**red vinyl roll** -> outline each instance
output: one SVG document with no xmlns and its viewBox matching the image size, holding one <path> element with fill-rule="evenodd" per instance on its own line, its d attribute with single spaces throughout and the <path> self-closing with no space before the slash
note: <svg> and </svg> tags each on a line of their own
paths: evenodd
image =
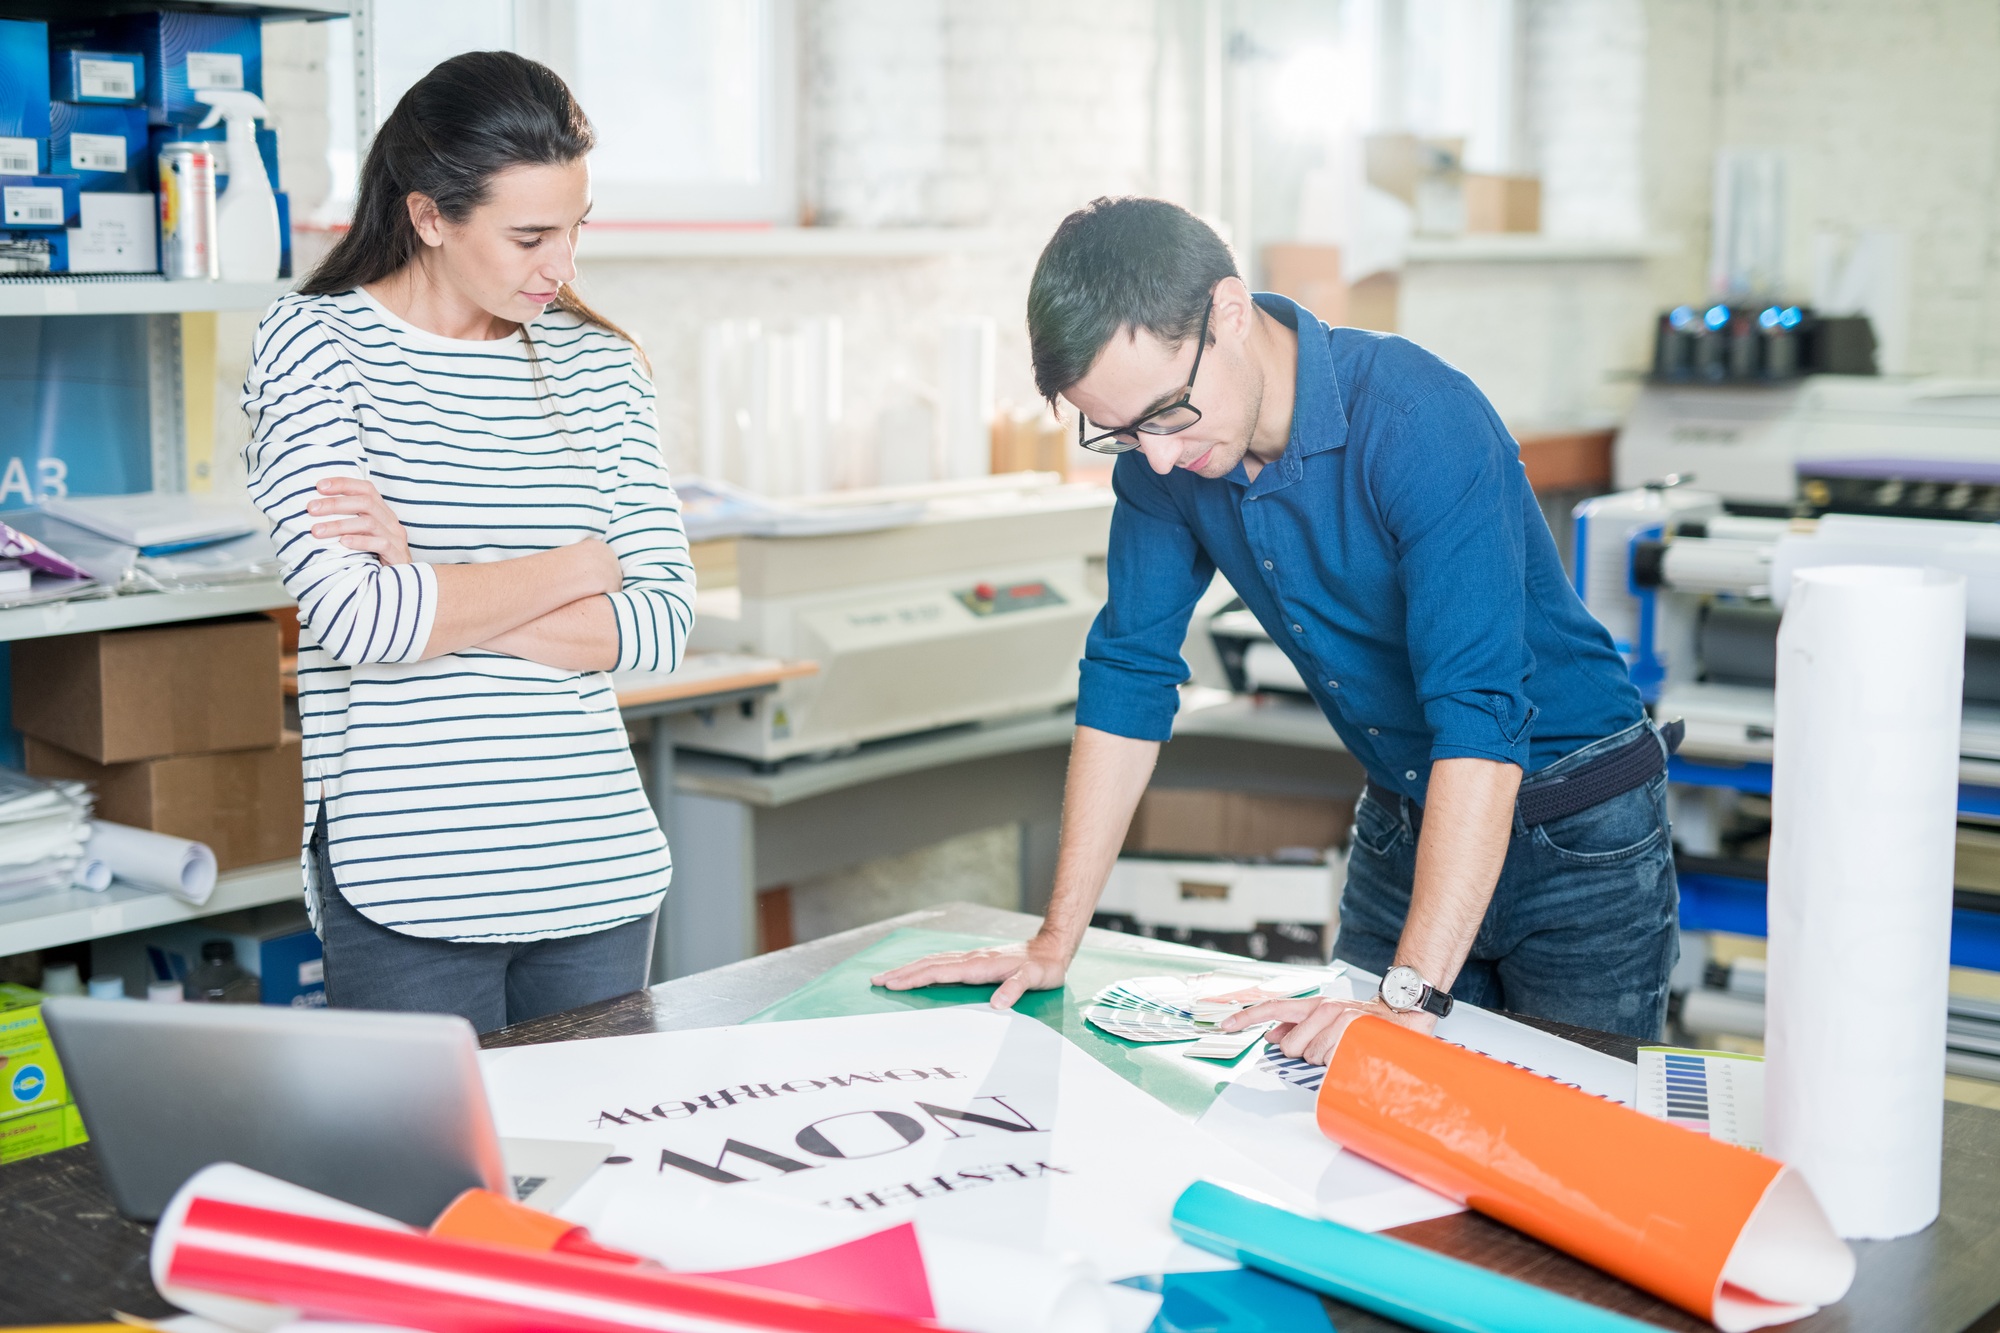
<svg viewBox="0 0 2000 1333">
<path fill-rule="evenodd" d="M 705 1277 L 681 1275 L 550 1252 L 534 1253 L 200 1197 L 189 1202 L 161 1265 L 167 1284 L 289 1307 L 312 1317 L 379 1322 L 440 1333 L 623 1333 L 658 1329 L 667 1333 L 735 1333 L 747 1329 L 808 1333 L 935 1333 L 939 1326 Z"/>
</svg>

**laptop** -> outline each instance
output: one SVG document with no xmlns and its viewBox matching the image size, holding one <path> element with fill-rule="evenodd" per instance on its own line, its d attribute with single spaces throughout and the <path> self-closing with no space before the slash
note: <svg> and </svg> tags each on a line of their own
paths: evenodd
<svg viewBox="0 0 2000 1333">
<path fill-rule="evenodd" d="M 177 1189 L 200 1168 L 231 1161 L 416 1226 L 428 1226 L 460 1192 L 488 1188 L 550 1210 L 583 1182 L 609 1149 L 605 1145 L 498 1139 L 486 1099 L 472 1026 L 459 1016 L 218 1004 L 166 1005 L 53 996 L 42 1003 L 43 1016 L 106 1183 L 121 1213 L 138 1220 L 155 1221 Z"/>
</svg>

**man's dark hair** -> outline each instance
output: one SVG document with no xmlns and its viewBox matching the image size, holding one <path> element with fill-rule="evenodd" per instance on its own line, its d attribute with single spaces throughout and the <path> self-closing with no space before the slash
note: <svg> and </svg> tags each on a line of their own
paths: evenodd
<svg viewBox="0 0 2000 1333">
<path fill-rule="evenodd" d="M 1066 217 L 1044 249 L 1032 278 L 1028 302 L 1028 327 L 1037 389 L 1051 402 L 1085 375 L 1103 348 L 1121 328 L 1143 329 L 1174 347 L 1196 335 L 1215 285 L 1225 278 L 1239 276 L 1231 251 L 1212 228 L 1184 208 L 1162 200 L 1136 197 L 1100 197 Z"/>
</svg>

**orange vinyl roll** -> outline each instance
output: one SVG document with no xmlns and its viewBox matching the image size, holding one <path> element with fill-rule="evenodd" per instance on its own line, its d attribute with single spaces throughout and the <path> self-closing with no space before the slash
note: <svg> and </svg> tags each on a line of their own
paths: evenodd
<svg viewBox="0 0 2000 1333">
<path fill-rule="evenodd" d="M 1563 1084 L 1373 1016 L 1354 1020 L 1338 1044 L 1319 1093 L 1316 1118 L 1323 1133 L 1350 1150 L 1614 1274 L 1705 1319 L 1713 1320 L 1725 1266 L 1747 1223 L 1784 1167 L 1775 1159 L 1689 1131 Z"/>
<path fill-rule="evenodd" d="M 598 1245 L 582 1227 L 487 1190 L 474 1188 L 463 1192 L 432 1224 L 428 1233 L 439 1238 L 479 1242 L 511 1248 L 560 1253 L 635 1265 L 644 1264 L 644 1259 Z"/>
</svg>

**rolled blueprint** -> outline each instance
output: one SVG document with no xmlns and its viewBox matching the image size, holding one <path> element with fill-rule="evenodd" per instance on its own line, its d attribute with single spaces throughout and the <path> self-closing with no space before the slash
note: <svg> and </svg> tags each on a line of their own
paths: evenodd
<svg viewBox="0 0 2000 1333">
<path fill-rule="evenodd" d="M 92 821 L 90 839 L 85 852 L 86 859 L 102 862 L 114 876 L 138 887 L 167 893 L 198 906 L 205 904 L 215 888 L 218 866 L 213 851 L 207 845 L 159 833 L 100 820 Z"/>
<path fill-rule="evenodd" d="M 766 1269 L 800 1256 L 838 1246 L 851 1247 L 888 1230 L 880 1221 L 771 1197 L 716 1189 L 692 1208 L 681 1194 L 650 1190 L 638 1183 L 615 1194 L 591 1225 L 592 1236 L 603 1245 L 648 1257 L 673 1269 L 729 1278 L 733 1270 Z M 938 1322 L 973 1333 L 1101 1333 L 1125 1326 L 1110 1304 L 1115 1296 L 1140 1295 L 1106 1287 L 1086 1262 L 1055 1260 L 1033 1252 L 935 1234 L 917 1225 L 922 1267 Z M 897 1286 L 896 1274 L 874 1274 L 875 1282 Z M 1136 1327 L 1153 1322 L 1149 1311 Z M 885 1247 L 878 1251 L 885 1259 L 895 1252 Z"/>
<path fill-rule="evenodd" d="M 1572 1333 L 1642 1333 L 1655 1327 L 1405 1242 L 1295 1213 L 1211 1182 L 1199 1181 L 1185 1189 L 1173 1209 L 1173 1230 L 1191 1244 L 1410 1326 L 1439 1333 L 1543 1333 L 1557 1328 Z"/>
<path fill-rule="evenodd" d="M 1769 896 L 1765 1109 L 1767 1150 L 1804 1173 L 1843 1237 L 1885 1239 L 1918 1231 L 1938 1216 L 1965 623 L 1965 578 L 1937 569 L 1842 566 L 1797 571 L 1779 635 Z"/>
<path fill-rule="evenodd" d="M 1515 1227 L 1735 1333 L 1799 1319 L 1845 1295 L 1856 1259 L 1835 1234 L 1803 1176 L 1778 1160 L 1692 1132 L 1551 1079 L 1378 1018 L 1363 1017 L 1350 1024 L 1328 1064 L 1315 1109 L 1321 1132 L 1345 1147 L 1446 1196 Z"/>
</svg>

